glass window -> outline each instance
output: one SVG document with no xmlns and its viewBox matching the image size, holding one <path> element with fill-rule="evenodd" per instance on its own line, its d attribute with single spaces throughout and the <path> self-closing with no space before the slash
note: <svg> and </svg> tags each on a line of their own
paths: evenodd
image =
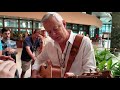
<svg viewBox="0 0 120 90">
<path fill-rule="evenodd" d="M 31 29 L 27 29 L 28 34 L 31 35 L 32 34 L 32 30 Z"/>
<path fill-rule="evenodd" d="M 20 29 L 20 33 L 24 34 L 27 30 L 25 29 Z"/>
<path fill-rule="evenodd" d="M 99 31 L 99 35 L 102 34 L 102 30 L 100 28 Z"/>
<path fill-rule="evenodd" d="M 27 24 L 28 22 L 28 28 L 32 28 L 32 21 L 28 21 Z"/>
<path fill-rule="evenodd" d="M 110 31 L 108 32 L 111 32 L 112 25 L 110 25 Z"/>
<path fill-rule="evenodd" d="M 83 30 L 83 26 L 81 25 L 79 25 L 79 30 L 82 31 Z"/>
<path fill-rule="evenodd" d="M 18 27 L 18 20 L 9 19 L 5 19 L 5 22 L 4 20 L 5 27 Z"/>
<path fill-rule="evenodd" d="M 73 24 L 72 30 L 73 28 L 73 30 L 77 30 L 78 28 L 77 24 Z"/>
<path fill-rule="evenodd" d="M 14 34 L 18 34 L 18 29 L 12 29 L 12 31 Z"/>
<path fill-rule="evenodd" d="M 102 27 L 102 32 L 106 32 L 106 28 L 104 24 Z"/>
<path fill-rule="evenodd" d="M 20 40 L 23 40 L 25 37 L 25 33 L 28 31 L 25 29 L 20 29 L 20 33 L 19 36 Z"/>
<path fill-rule="evenodd" d="M 106 32 L 109 32 L 109 25 L 106 25 Z"/>
<path fill-rule="evenodd" d="M 39 22 L 34 22 L 33 24 L 33 28 L 36 29 L 40 29 L 41 27 L 41 23 Z"/>
<path fill-rule="evenodd" d="M 0 19 L 0 27 L 3 27 L 3 21 L 4 20 Z"/>
<path fill-rule="evenodd" d="M 94 37 L 94 29 L 90 29 L 90 37 Z"/>
<path fill-rule="evenodd" d="M 20 20 L 20 28 L 27 28 L 27 21 L 23 20 Z"/>
<path fill-rule="evenodd" d="M 71 29 L 72 27 L 70 23 L 67 23 L 67 29 Z"/>
<path fill-rule="evenodd" d="M 18 40 L 19 35 L 18 34 L 18 29 L 10 29 L 12 30 L 11 37 L 16 40 Z"/>
</svg>

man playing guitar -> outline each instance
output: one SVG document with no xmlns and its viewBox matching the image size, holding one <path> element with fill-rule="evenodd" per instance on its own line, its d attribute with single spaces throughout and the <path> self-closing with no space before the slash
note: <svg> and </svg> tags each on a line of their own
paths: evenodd
<svg viewBox="0 0 120 90">
<path fill-rule="evenodd" d="M 53 12 L 48 12 L 50 13 L 45 14 L 42 19 L 41 21 L 45 29 L 48 32 L 49 36 L 54 40 L 52 40 L 46 44 L 43 51 L 37 57 L 33 66 L 32 67 L 32 78 L 36 78 L 40 77 L 39 70 L 42 64 L 43 63 L 47 61 L 47 60 L 51 60 L 51 62 L 53 66 L 57 66 L 61 68 L 61 77 L 64 77 L 65 73 L 70 72 L 74 73 L 76 75 L 82 75 L 84 73 L 88 73 L 91 68 L 92 73 L 93 72 L 95 72 L 96 66 L 96 62 L 95 58 L 94 51 L 92 44 L 89 38 L 85 36 L 79 35 L 77 35 L 70 30 L 66 29 L 66 23 L 61 16 L 57 13 Z M 75 40 L 77 40 L 76 41 L 75 45 L 73 45 Z M 80 45 L 77 45 L 78 44 Z"/>
</svg>

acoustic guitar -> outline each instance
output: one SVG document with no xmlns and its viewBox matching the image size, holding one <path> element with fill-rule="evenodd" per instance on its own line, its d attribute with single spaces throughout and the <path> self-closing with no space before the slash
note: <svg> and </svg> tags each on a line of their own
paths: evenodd
<svg viewBox="0 0 120 90">
<path fill-rule="evenodd" d="M 61 70 L 60 66 L 56 66 L 50 65 L 47 66 L 41 65 L 40 70 L 40 76 L 44 78 L 112 78 L 111 73 L 110 71 L 103 71 L 101 72 L 96 70 L 96 72 L 95 73 L 91 72 L 91 69 L 89 73 L 83 73 L 82 75 L 78 76 L 79 75 L 74 75 L 74 74 L 69 72 L 65 73 L 64 77 L 62 77 L 61 73 L 62 75 L 62 68 Z"/>
</svg>

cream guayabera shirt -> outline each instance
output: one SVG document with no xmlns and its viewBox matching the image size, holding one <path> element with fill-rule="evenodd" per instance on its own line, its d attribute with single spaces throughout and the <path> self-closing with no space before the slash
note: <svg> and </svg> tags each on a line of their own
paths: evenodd
<svg viewBox="0 0 120 90">
<path fill-rule="evenodd" d="M 71 32 L 70 36 L 67 42 L 66 43 L 65 49 L 64 50 L 62 54 L 62 51 L 58 43 L 53 41 L 52 39 L 44 48 L 43 52 L 37 56 L 36 60 L 33 66 L 32 65 L 32 70 L 39 70 L 41 64 L 47 60 L 49 59 L 51 60 L 53 65 L 57 65 L 62 66 L 64 63 L 65 65 L 65 67 L 63 69 L 63 74 L 65 71 L 66 67 L 69 56 L 70 51 L 75 38 L 76 34 L 75 34 Z M 96 68 L 96 63 L 95 59 L 94 50 L 91 42 L 89 38 L 85 36 L 84 36 L 79 49 L 78 54 L 77 54 L 75 59 L 71 67 L 69 72 L 72 72 L 77 75 L 80 75 L 85 72 L 90 72 L 90 68 L 93 72 Z"/>
</svg>

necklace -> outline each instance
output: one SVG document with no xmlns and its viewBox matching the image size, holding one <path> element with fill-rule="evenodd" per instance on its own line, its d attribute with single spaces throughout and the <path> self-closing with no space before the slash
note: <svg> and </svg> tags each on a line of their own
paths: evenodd
<svg viewBox="0 0 120 90">
<path fill-rule="evenodd" d="M 64 68 L 65 66 L 65 59 L 67 54 L 68 48 L 70 44 L 70 42 L 68 42 L 67 48 L 65 53 L 62 53 L 61 57 L 62 55 L 62 61 L 59 56 L 58 49 L 57 50 L 57 54 L 59 62 L 61 67 Z"/>
</svg>

